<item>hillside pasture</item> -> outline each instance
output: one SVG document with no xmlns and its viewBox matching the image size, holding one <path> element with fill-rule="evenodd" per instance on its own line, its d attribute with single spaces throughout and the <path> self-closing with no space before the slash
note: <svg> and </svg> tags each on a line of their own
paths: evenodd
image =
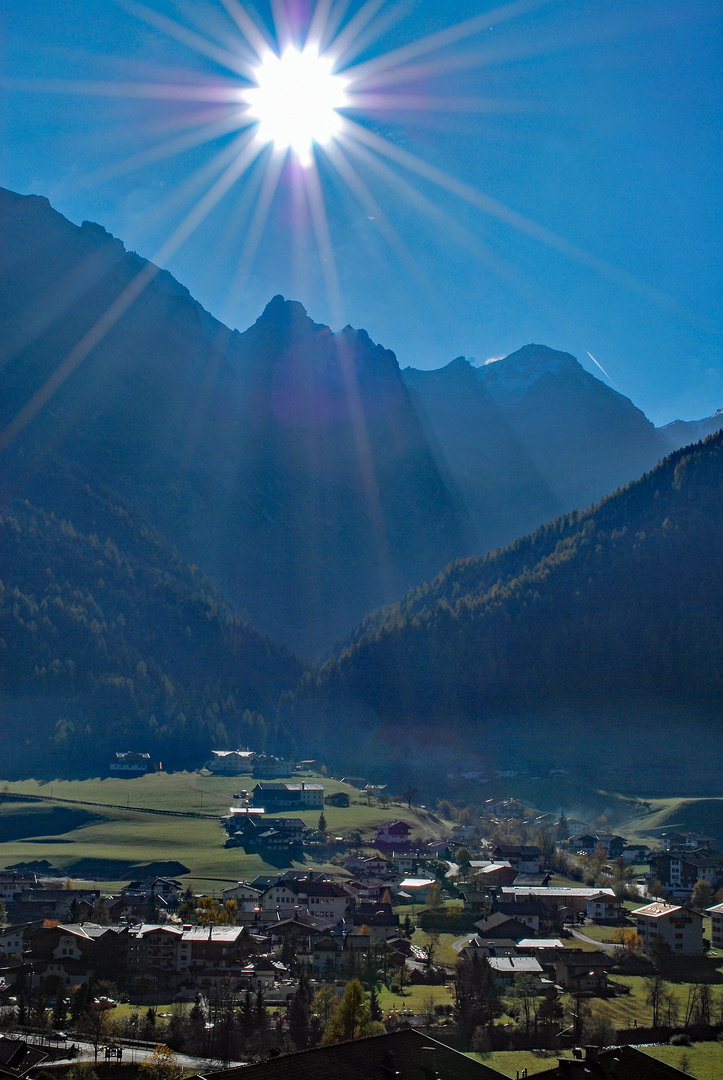
<svg viewBox="0 0 723 1080">
<path fill-rule="evenodd" d="M 165 873 L 180 878 L 194 889 L 219 894 L 225 884 L 279 871 L 279 864 L 238 848 L 224 848 L 226 836 L 220 819 L 234 802 L 234 794 L 253 789 L 257 781 L 250 776 L 221 777 L 202 773 L 157 773 L 127 779 L 114 777 L 83 780 L 43 782 L 35 780 L 2 783 L 0 793 L 0 867 L 45 861 L 65 878 L 95 882 L 108 892 L 146 873 Z M 326 795 L 343 790 L 350 798 L 349 808 L 323 807 L 329 836 L 344 835 L 357 831 L 369 839 L 380 825 L 394 817 L 407 821 L 417 833 L 432 837 L 443 832 L 443 823 L 428 811 L 380 805 L 347 784 L 324 777 L 306 776 L 307 781 L 323 783 Z M 303 811 L 282 811 L 283 815 L 301 819 L 311 829 L 318 827 L 319 809 Z M 313 862 L 314 869 L 332 869 L 327 863 Z M 292 864 L 296 868 L 312 865 L 308 862 Z"/>
</svg>

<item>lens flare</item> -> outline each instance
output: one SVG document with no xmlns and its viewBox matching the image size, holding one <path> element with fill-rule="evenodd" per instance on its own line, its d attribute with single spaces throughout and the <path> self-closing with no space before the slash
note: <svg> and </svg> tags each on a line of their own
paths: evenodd
<svg viewBox="0 0 723 1080">
<path fill-rule="evenodd" d="M 243 97 L 249 106 L 249 116 L 258 123 L 257 137 L 264 143 L 273 143 L 275 149 L 291 149 L 303 164 L 310 164 L 313 144 L 325 145 L 339 132 L 342 120 L 338 110 L 347 104 L 345 80 L 332 72 L 333 60 L 327 56 L 320 55 L 314 47 L 308 47 L 300 51 L 292 47 L 287 49 L 280 57 L 271 52 L 266 54 L 254 72 L 256 86 L 243 92 Z"/>
</svg>

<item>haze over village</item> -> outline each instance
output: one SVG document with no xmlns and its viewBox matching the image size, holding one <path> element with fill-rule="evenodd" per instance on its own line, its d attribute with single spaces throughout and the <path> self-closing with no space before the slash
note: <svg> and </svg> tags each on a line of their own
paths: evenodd
<svg viewBox="0 0 723 1080">
<path fill-rule="evenodd" d="M 468 1080 L 541 1076 L 556 1080 L 714 1080 L 723 1075 L 723 798 L 719 772 L 723 678 L 723 387 L 720 255 L 720 6 L 707 0 L 579 5 L 572 0 L 393 4 L 390 0 L 211 0 L 207 3 L 5 0 L 0 174 L 0 1080 Z"/>
</svg>

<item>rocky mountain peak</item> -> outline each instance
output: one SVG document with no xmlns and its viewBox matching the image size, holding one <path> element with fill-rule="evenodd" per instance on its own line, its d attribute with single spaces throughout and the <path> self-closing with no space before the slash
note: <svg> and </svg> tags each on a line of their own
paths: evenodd
<svg viewBox="0 0 723 1080">
<path fill-rule="evenodd" d="M 547 375 L 557 376 L 564 372 L 584 376 L 584 370 L 577 360 L 570 354 L 537 344 L 529 344 L 500 360 L 488 362 L 477 369 L 477 377 L 483 384 L 488 394 L 496 401 L 510 403 L 520 400 L 534 384 Z"/>
</svg>

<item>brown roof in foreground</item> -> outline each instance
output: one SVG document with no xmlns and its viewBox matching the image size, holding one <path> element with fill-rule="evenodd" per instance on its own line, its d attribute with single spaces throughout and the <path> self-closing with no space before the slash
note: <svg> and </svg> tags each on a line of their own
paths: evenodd
<svg viewBox="0 0 723 1080">
<path fill-rule="evenodd" d="M 538 1075 L 549 1080 L 678 1080 L 687 1074 L 631 1046 L 624 1046 L 610 1049 L 589 1051 L 581 1060 L 568 1059 L 560 1060 L 557 1068 Z"/>
<path fill-rule="evenodd" d="M 48 1054 L 23 1040 L 0 1036 L 0 1076 L 17 1078 L 21 1077 L 47 1058 Z"/>
<path fill-rule="evenodd" d="M 440 1076 L 454 1080 L 505 1080 L 502 1073 L 476 1061 L 413 1029 L 404 1029 L 389 1034 L 321 1047 L 271 1059 L 262 1063 L 213 1073 L 213 1080 L 385 1080 L 392 1075 L 402 1080 L 423 1080 L 422 1064 L 433 1065 Z"/>
</svg>

